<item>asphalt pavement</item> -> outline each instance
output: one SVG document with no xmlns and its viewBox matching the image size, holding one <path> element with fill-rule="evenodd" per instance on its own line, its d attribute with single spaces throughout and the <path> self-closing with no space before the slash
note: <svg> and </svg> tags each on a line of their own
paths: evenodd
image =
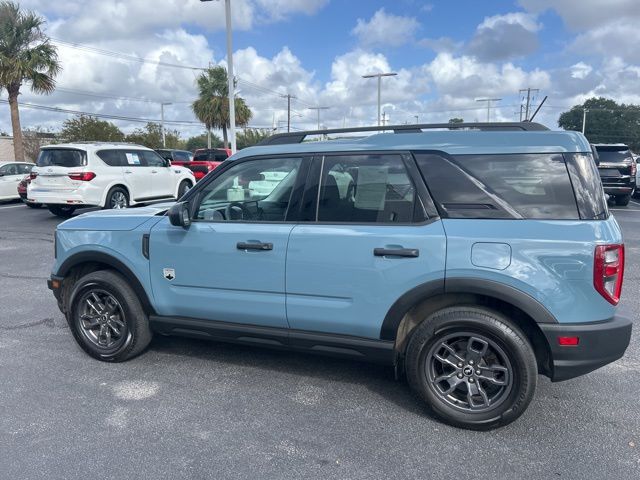
<svg viewBox="0 0 640 480">
<path fill-rule="evenodd" d="M 471 432 L 448 427 L 429 417 L 403 381 L 395 381 L 393 369 L 369 364 L 188 339 L 156 337 L 145 354 L 124 364 L 107 364 L 91 359 L 76 345 L 50 291 L 45 288 L 53 257 L 53 230 L 59 221 L 45 209 L 35 211 L 17 203 L 0 203 L 0 479 L 91 479 L 238 478 L 339 479 L 382 478 L 627 479 L 640 479 L 640 203 L 613 210 L 625 236 L 627 261 L 620 312 L 634 319 L 634 333 L 626 357 L 586 376 L 555 384 L 540 376 L 536 396 L 526 413 L 512 425 L 490 432 Z"/>
</svg>

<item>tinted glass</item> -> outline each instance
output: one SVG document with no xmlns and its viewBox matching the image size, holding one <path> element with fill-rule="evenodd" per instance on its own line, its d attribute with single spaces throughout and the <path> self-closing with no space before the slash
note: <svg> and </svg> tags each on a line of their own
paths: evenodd
<svg viewBox="0 0 640 480">
<path fill-rule="evenodd" d="M 162 167 L 166 166 L 166 162 L 164 158 L 163 158 L 154 151 L 148 151 L 144 150 L 138 152 L 142 157 L 147 166 L 152 167 Z"/>
<path fill-rule="evenodd" d="M 327 156 L 324 160 L 321 178 L 317 220 L 322 222 L 381 223 L 409 223 L 413 221 L 415 198 L 415 190 L 399 155 L 356 155 L 352 156 Z"/>
<path fill-rule="evenodd" d="M 35 165 L 29 164 L 20 164 L 18 165 L 19 173 L 22 174 L 26 174 L 30 173 L 34 166 Z"/>
<path fill-rule="evenodd" d="M 222 161 L 229 157 L 225 151 L 215 150 L 209 150 L 211 151 L 201 152 L 195 154 L 194 159 L 196 161 Z"/>
<path fill-rule="evenodd" d="M 444 163 L 449 163 L 449 175 L 445 176 L 436 168 L 428 168 L 423 159 L 418 158 L 418 162 L 435 199 L 448 216 L 454 218 L 521 218 L 544 219 L 579 219 L 576 201 L 563 156 L 551 154 L 519 154 L 517 155 L 465 155 L 443 158 Z"/>
<path fill-rule="evenodd" d="M 602 147 L 598 146 L 596 148 L 598 152 L 600 162 L 609 163 L 613 163 L 630 162 L 632 158 L 632 155 L 630 151 L 627 147 L 621 149 L 612 147 Z"/>
<path fill-rule="evenodd" d="M 125 152 L 122 150 L 103 150 L 96 153 L 99 158 L 109 166 L 122 166 L 126 165 L 126 161 Z"/>
<path fill-rule="evenodd" d="M 69 149 L 42 149 L 35 164 L 40 167 L 53 166 L 67 167 L 69 168 L 82 166 L 86 165 L 86 155 L 84 151 Z"/>
<path fill-rule="evenodd" d="M 0 168 L 0 173 L 7 176 L 12 175 L 19 175 L 20 173 L 19 165 L 17 164 L 8 164 L 1 167 Z"/>
<path fill-rule="evenodd" d="M 163 150 L 159 149 L 161 150 L 156 150 L 157 153 L 164 158 L 168 160 L 172 160 L 172 151 L 170 150 Z"/>
<path fill-rule="evenodd" d="M 185 152 L 177 151 L 175 152 L 174 153 L 174 159 L 178 161 L 190 161 L 190 157 L 188 153 L 189 152 Z"/>
<path fill-rule="evenodd" d="M 233 166 L 209 183 L 200 193 L 202 201 L 197 210 L 196 219 L 212 221 L 285 221 L 296 178 L 302 162 L 301 158 L 276 158 L 272 159 L 249 160 Z"/>
<path fill-rule="evenodd" d="M 603 219 L 608 217 L 608 209 L 600 177 L 592 155 L 586 154 L 565 154 L 566 163 L 572 182 L 577 203 L 581 218 L 590 220 L 597 219 Z"/>
</svg>

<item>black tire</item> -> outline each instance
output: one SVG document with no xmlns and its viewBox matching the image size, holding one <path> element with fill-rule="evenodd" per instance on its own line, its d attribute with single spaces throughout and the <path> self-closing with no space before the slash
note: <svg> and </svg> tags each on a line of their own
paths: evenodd
<svg viewBox="0 0 640 480">
<path fill-rule="evenodd" d="M 537 362 L 531 346 L 522 331 L 501 314 L 490 310 L 473 306 L 461 306 L 443 309 L 431 315 L 414 330 L 406 350 L 405 365 L 409 384 L 426 403 L 431 412 L 442 421 L 456 427 L 475 430 L 488 430 L 509 424 L 519 417 L 526 409 L 533 397 L 537 381 Z M 466 346 L 463 339 L 467 339 L 465 354 L 452 355 L 443 345 L 453 348 L 459 345 Z M 484 348 L 482 341 L 487 344 L 486 353 L 472 360 L 479 347 Z M 487 407 L 476 407 L 474 397 L 482 402 Z M 448 389 L 442 389 L 442 384 L 454 390 L 447 394 Z M 440 365 L 443 371 L 436 371 Z M 485 392 L 480 396 L 479 389 Z M 456 362 L 449 366 L 449 361 Z"/>
<path fill-rule="evenodd" d="M 59 217 L 64 218 L 70 218 L 73 214 L 76 208 L 71 206 L 57 205 L 49 205 L 48 208 L 51 213 Z"/>
<path fill-rule="evenodd" d="M 73 285 L 66 311 L 67 321 L 75 339 L 81 348 L 91 356 L 101 361 L 120 362 L 133 358 L 143 352 L 153 338 L 148 319 L 136 294 L 123 277 L 114 271 L 102 270 L 90 273 L 82 277 Z M 106 316 L 98 313 L 102 306 L 113 309 Z M 106 335 L 102 335 L 103 326 L 109 333 L 109 340 L 114 343 L 101 342 L 100 339 L 105 340 Z M 87 312 L 92 312 L 96 318 L 88 319 Z M 91 310 L 89 302 L 99 308 Z M 103 300 L 109 297 L 113 299 L 109 302 Z M 94 321 L 99 323 L 90 328 Z M 120 332 L 116 339 L 116 329 Z"/>
<path fill-rule="evenodd" d="M 124 187 L 116 186 L 111 188 L 107 194 L 105 201 L 104 209 L 123 209 L 129 207 L 129 197 L 128 193 Z"/>
<path fill-rule="evenodd" d="M 33 208 L 35 209 L 43 207 L 41 203 L 35 203 L 25 202 L 25 203 L 29 208 Z"/>
<path fill-rule="evenodd" d="M 183 180 L 179 185 L 177 199 L 178 201 L 193 185 L 187 180 Z"/>
<path fill-rule="evenodd" d="M 618 195 L 614 197 L 616 205 L 619 206 L 626 206 L 630 203 L 631 195 Z"/>
</svg>

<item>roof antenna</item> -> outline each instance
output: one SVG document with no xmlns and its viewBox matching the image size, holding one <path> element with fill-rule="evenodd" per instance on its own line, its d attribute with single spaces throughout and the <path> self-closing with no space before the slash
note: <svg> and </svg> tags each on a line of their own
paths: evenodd
<svg viewBox="0 0 640 480">
<path fill-rule="evenodd" d="M 531 117 L 528 121 L 530 122 L 533 121 L 534 118 L 546 100 L 547 100 L 548 96 L 545 96 L 544 98 L 535 111 Z"/>
</svg>

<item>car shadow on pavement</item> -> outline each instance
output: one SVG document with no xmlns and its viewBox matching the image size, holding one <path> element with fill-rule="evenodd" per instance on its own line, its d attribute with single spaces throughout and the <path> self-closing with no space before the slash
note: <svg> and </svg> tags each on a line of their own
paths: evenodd
<svg viewBox="0 0 640 480">
<path fill-rule="evenodd" d="M 344 359 L 314 354 L 305 354 L 286 350 L 266 348 L 180 337 L 155 335 L 146 356 L 153 353 L 190 357 L 224 366 L 225 365 L 248 368 L 252 369 L 318 379 L 328 382 L 348 383 L 361 385 L 378 395 L 406 410 L 418 415 L 430 414 L 411 389 L 403 378 L 396 380 L 394 368 L 352 359 Z"/>
</svg>

